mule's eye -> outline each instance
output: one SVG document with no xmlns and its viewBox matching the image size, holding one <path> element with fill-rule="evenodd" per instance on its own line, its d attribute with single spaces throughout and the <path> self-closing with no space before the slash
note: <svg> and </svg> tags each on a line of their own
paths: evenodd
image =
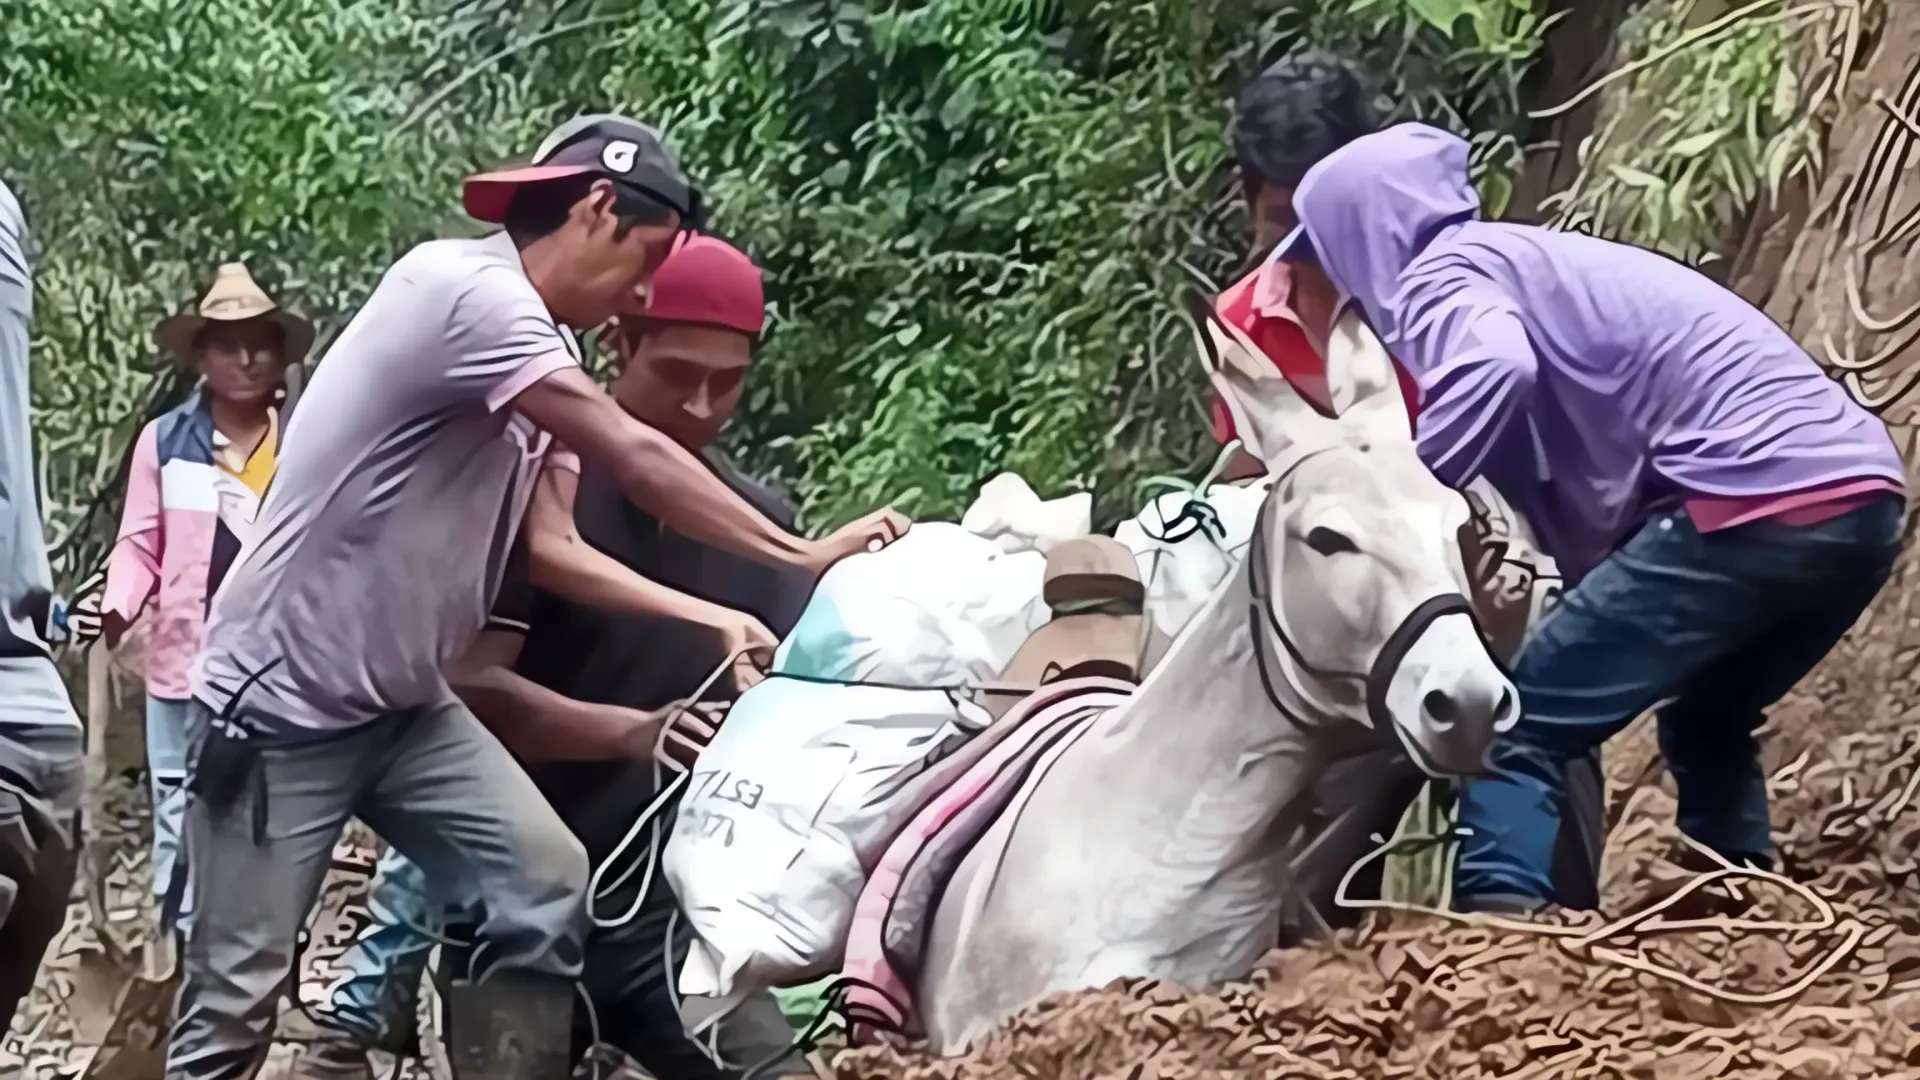
<svg viewBox="0 0 1920 1080">
<path fill-rule="evenodd" d="M 1357 553 L 1358 549 L 1352 540 L 1344 534 L 1320 525 L 1310 530 L 1306 538 L 1307 545 L 1321 555 L 1328 556 Z"/>
</svg>

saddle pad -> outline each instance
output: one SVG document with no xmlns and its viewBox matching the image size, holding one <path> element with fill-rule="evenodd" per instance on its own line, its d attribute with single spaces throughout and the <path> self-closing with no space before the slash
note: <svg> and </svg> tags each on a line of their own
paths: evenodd
<svg viewBox="0 0 1920 1080">
<path fill-rule="evenodd" d="M 926 841 L 912 857 L 891 902 L 882 927 L 881 944 L 890 969 L 904 986 L 918 985 L 927 931 L 941 894 L 959 864 L 993 822 L 1009 809 L 1010 802 L 1034 774 L 1041 761 L 1070 745 L 1099 711 L 1084 709 L 1057 722 L 1037 718 L 1031 740 L 987 781 L 987 785 Z"/>
<path fill-rule="evenodd" d="M 889 1033 L 907 1035 L 919 1029 L 911 987 L 917 983 L 926 940 L 941 891 L 967 851 L 1019 792 L 1036 764 L 1052 750 L 1063 749 L 1106 710 L 1126 700 L 1135 685 L 1118 679 L 1084 676 L 1047 685 L 995 725 L 1007 731 L 996 746 L 925 807 L 892 842 L 869 876 L 860 896 L 846 947 L 842 977 L 849 986 L 844 1007 L 855 1042 L 872 1041 Z"/>
</svg>

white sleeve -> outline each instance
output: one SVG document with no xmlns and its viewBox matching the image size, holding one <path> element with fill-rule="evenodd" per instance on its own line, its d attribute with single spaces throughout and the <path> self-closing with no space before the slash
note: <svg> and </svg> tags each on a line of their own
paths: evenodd
<svg viewBox="0 0 1920 1080">
<path fill-rule="evenodd" d="M 443 370 L 449 392 L 461 397 L 479 396 L 491 411 L 496 411 L 543 377 L 579 363 L 574 342 L 557 324 L 527 280 L 511 268 L 488 267 L 455 283 L 446 339 L 449 351 Z"/>
</svg>

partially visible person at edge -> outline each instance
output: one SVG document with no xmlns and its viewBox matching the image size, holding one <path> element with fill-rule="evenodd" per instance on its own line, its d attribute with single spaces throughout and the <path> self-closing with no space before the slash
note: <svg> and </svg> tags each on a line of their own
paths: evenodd
<svg viewBox="0 0 1920 1080">
<path fill-rule="evenodd" d="M 46 950 L 64 923 L 77 863 L 77 821 L 83 795 L 83 748 L 80 725 L 46 642 L 52 607 L 52 579 L 37 498 L 30 426 L 29 332 L 33 300 L 27 223 L 13 192 L 0 181 L 0 1034 L 10 1029 L 17 1009 L 32 987 Z"/>
<path fill-rule="evenodd" d="M 191 894 L 184 883 L 170 891 L 178 861 L 187 761 L 188 670 L 197 651 L 210 598 L 231 564 L 275 471 L 287 366 L 303 360 L 315 337 L 312 323 L 278 306 L 254 281 L 244 264 L 224 264 L 195 311 L 161 321 L 152 338 L 161 351 L 200 376 L 201 383 L 186 401 L 146 425 L 134 445 L 118 538 L 108 560 L 102 592 L 85 588 L 73 620 L 78 641 L 98 635 L 113 649 L 150 604 L 153 610 L 146 655 L 146 742 L 153 807 L 153 890 L 162 901 L 163 923 L 184 933 L 191 920 Z"/>
<path fill-rule="evenodd" d="M 586 930 L 587 853 L 515 760 L 452 692 L 442 671 L 478 639 L 516 537 L 526 534 L 533 582 L 576 600 L 660 611 L 671 595 L 607 559 L 553 559 L 552 551 L 579 545 L 569 507 L 581 456 L 677 531 L 754 560 L 815 576 L 840 557 L 891 541 L 906 523 L 887 510 L 817 542 L 794 535 L 763 515 L 678 444 L 625 412 L 581 369 L 571 328 L 640 312 L 647 281 L 682 230 L 699 226 L 700 199 L 652 128 L 624 118 L 594 115 L 565 123 L 542 143 L 528 167 L 471 177 L 462 198 L 470 216 L 505 227 L 487 238 L 424 242 L 398 260 L 324 357 L 284 435 L 278 471 L 249 540 L 214 598 L 190 684 L 192 762 L 184 839 L 196 880 L 247 885 L 198 890 L 167 1059 L 167 1080 L 242 1080 L 262 1061 L 304 920 L 346 819 L 356 815 L 453 895 L 476 896 L 487 916 L 477 931 L 484 963 L 445 993 L 453 1064 L 464 1080 L 540 1080 L 567 1075 L 574 994 Z M 713 606 L 704 609 L 730 652 L 771 647 L 773 636 L 753 617 Z"/>
<path fill-rule="evenodd" d="M 1292 193 L 1312 165 L 1354 139 L 1377 129 L 1378 121 L 1367 90 L 1350 64 L 1318 50 L 1306 50 L 1280 59 L 1247 84 L 1236 98 L 1227 131 L 1235 172 L 1250 215 L 1255 268 L 1226 289 L 1215 301 L 1220 318 L 1244 332 L 1306 401 L 1328 417 L 1334 415 L 1324 353 L 1341 298 L 1331 290 L 1316 289 L 1314 280 L 1296 284 L 1287 264 L 1267 256 L 1298 222 L 1292 207 Z M 1209 405 L 1213 439 L 1224 446 L 1237 438 L 1231 414 L 1216 394 Z M 1237 478 L 1261 474 L 1265 466 L 1243 451 L 1235 455 L 1228 474 Z M 1410 414 L 1418 414 L 1418 388 L 1403 367 L 1399 372 Z"/>
<path fill-rule="evenodd" d="M 725 643 L 687 614 L 621 614 L 532 587 L 525 573 L 525 548 L 517 548 L 487 630 L 451 676 L 456 691 L 515 754 L 598 866 L 609 857 L 655 794 L 655 744 L 667 706 L 690 697 L 726 655 Z M 715 444 L 739 404 L 753 348 L 765 324 L 762 274 L 747 256 L 717 238 L 699 236 L 682 241 L 655 272 L 644 317 L 621 319 L 612 338 L 618 369 L 609 390 L 623 410 L 674 439 L 770 517 L 791 528 L 797 512 L 789 497 L 740 473 Z M 681 922 L 669 951 L 665 937 L 676 903 L 657 864 L 635 866 L 622 887 L 589 901 L 596 916 L 608 920 L 635 908 L 626 924 L 590 930 L 583 978 L 603 1042 L 630 1056 L 653 1075 L 695 1080 L 724 1074 L 687 1036 L 669 990 L 692 934 Z M 419 869 L 391 851 L 378 865 L 370 897 L 372 921 L 340 964 L 351 973 L 315 1018 L 322 1029 L 296 1069 L 296 1080 L 361 1080 L 370 1076 L 367 1047 L 405 1053 L 419 988 L 441 913 Z M 782 636 L 790 630 L 811 592 L 812 578 L 751 562 L 677 534 L 632 502 L 609 472 L 583 466 L 573 510 L 585 546 L 668 588 L 681 590 L 690 610 L 711 603 L 750 612 Z M 758 1060 L 779 1049 L 789 1034 L 776 1005 L 765 995 L 751 1000 L 721 1026 L 720 1057 L 731 1062 Z M 575 1060 L 588 1051 L 592 1033 L 584 1011 L 575 1014 Z M 676 747 L 681 732 L 703 735 L 700 717 L 690 716 L 676 727 Z M 723 683 L 707 691 L 705 701 L 726 702 L 733 689 Z M 642 880 L 653 882 L 643 902 L 636 894 Z M 644 845 L 627 855 L 647 858 Z"/>
<path fill-rule="evenodd" d="M 1904 505 L 1903 467 L 1887 429 L 1766 315 L 1690 267 L 1649 251 L 1580 234 L 1481 220 L 1464 139 L 1422 124 L 1402 124 L 1353 141 L 1310 169 L 1293 196 L 1300 224 L 1278 249 L 1294 277 L 1321 276 L 1351 297 L 1420 386 L 1419 453 L 1440 478 L 1457 488 L 1482 475 L 1526 516 L 1570 585 L 1534 631 L 1513 666 L 1524 716 L 1494 752 L 1489 773 L 1464 783 L 1458 822 L 1467 829 L 1454 892 L 1465 910 L 1531 912 L 1555 900 L 1548 877 L 1567 765 L 1658 703 L 1659 746 L 1677 785 L 1679 826 L 1686 835 L 1733 864 L 1772 865 L 1768 798 L 1754 734 L 1767 709 L 1829 652 L 1887 581 L 1898 550 Z"/>
</svg>

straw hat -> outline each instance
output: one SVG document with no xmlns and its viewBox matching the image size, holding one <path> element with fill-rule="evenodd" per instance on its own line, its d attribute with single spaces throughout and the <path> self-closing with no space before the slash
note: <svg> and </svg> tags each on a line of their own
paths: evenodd
<svg viewBox="0 0 1920 1080">
<path fill-rule="evenodd" d="M 300 364 L 315 341 L 315 329 L 309 321 L 281 307 L 258 286 L 243 263 L 228 263 L 219 267 L 215 279 L 194 311 L 175 315 L 161 322 L 154 332 L 153 341 L 160 348 L 183 362 L 190 361 L 194 336 L 210 321 L 234 322 L 265 316 L 283 328 L 282 361 L 289 366 Z"/>
</svg>

